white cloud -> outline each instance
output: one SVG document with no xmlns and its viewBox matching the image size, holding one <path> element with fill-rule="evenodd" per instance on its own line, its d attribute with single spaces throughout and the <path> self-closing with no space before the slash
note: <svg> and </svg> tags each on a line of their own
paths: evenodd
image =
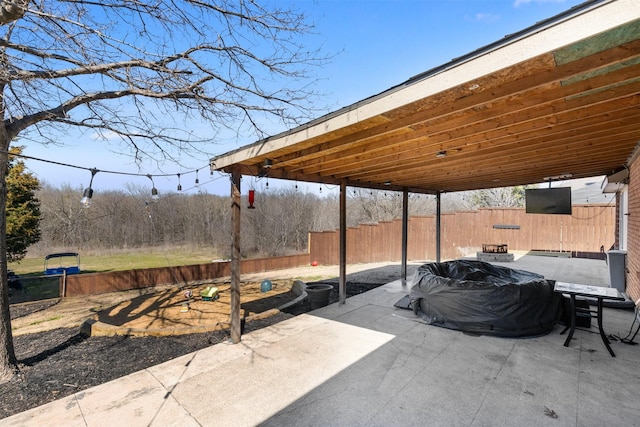
<svg viewBox="0 0 640 427">
<path fill-rule="evenodd" d="M 495 22 L 499 19 L 499 15 L 488 13 L 476 13 L 475 16 L 475 21 L 480 22 L 491 23 Z"/>
<path fill-rule="evenodd" d="M 566 0 L 515 0 L 514 3 L 514 7 L 517 8 L 523 5 L 531 3 L 562 3 Z"/>
<path fill-rule="evenodd" d="M 90 137 L 91 137 L 92 140 L 108 141 L 121 140 L 122 138 L 120 135 L 112 131 L 104 131 L 101 133 L 92 133 Z"/>
</svg>

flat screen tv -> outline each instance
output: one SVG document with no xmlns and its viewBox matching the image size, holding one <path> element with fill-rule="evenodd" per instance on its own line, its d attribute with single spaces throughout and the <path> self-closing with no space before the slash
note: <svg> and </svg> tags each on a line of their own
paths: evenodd
<svg viewBox="0 0 640 427">
<path fill-rule="evenodd" d="M 564 214 L 569 215 L 572 213 L 571 196 L 571 187 L 559 187 L 557 188 L 531 189 L 525 189 L 525 195 L 526 213 L 539 214 Z"/>
</svg>

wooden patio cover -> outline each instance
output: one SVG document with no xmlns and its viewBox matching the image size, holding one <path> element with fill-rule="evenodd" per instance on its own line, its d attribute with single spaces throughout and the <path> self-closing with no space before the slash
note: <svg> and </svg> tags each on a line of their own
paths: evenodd
<svg viewBox="0 0 640 427">
<path fill-rule="evenodd" d="M 297 128 L 211 159 L 211 169 L 230 172 L 237 165 L 242 175 L 268 173 L 268 177 L 335 184 L 345 181 L 348 186 L 393 189 L 427 193 L 458 191 L 538 183 L 553 178 L 579 178 L 609 174 L 624 166 L 640 139 L 640 7 L 633 1 L 591 2 L 411 79 L 396 87 Z"/>
<path fill-rule="evenodd" d="M 562 179 L 608 175 L 625 167 L 640 140 L 640 9 L 636 0 L 600 0 L 587 2 L 568 11 L 413 78 L 386 91 L 291 130 L 211 159 L 211 169 L 241 175 L 265 175 L 275 178 L 350 186 L 436 194 L 447 192 L 529 184 Z"/>
</svg>

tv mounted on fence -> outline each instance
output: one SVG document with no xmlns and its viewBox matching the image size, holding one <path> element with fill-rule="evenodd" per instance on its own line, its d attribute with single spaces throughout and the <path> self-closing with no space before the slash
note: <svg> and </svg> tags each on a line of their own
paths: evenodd
<svg viewBox="0 0 640 427">
<path fill-rule="evenodd" d="M 562 214 L 569 215 L 572 213 L 571 194 L 571 187 L 558 187 L 556 188 L 530 189 L 525 189 L 525 195 L 526 213 L 539 214 Z"/>
</svg>

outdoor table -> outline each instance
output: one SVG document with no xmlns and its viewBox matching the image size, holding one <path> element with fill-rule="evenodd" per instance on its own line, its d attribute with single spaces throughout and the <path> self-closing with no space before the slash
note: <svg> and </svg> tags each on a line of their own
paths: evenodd
<svg viewBox="0 0 640 427">
<path fill-rule="evenodd" d="M 576 311 L 589 313 L 592 318 L 594 313 L 598 323 L 599 333 L 607 349 L 612 357 L 616 357 L 610 346 L 609 341 L 603 329 L 602 322 L 602 314 L 603 300 L 623 300 L 625 299 L 616 288 L 605 287 L 561 282 L 556 282 L 554 288 L 554 292 L 557 292 L 570 295 L 571 324 L 560 333 L 562 334 L 569 328 L 569 333 L 563 346 L 568 347 L 574 333 L 576 324 Z M 575 301 L 576 296 L 582 296 L 597 299 L 597 311 L 581 308 L 577 308 Z"/>
</svg>

